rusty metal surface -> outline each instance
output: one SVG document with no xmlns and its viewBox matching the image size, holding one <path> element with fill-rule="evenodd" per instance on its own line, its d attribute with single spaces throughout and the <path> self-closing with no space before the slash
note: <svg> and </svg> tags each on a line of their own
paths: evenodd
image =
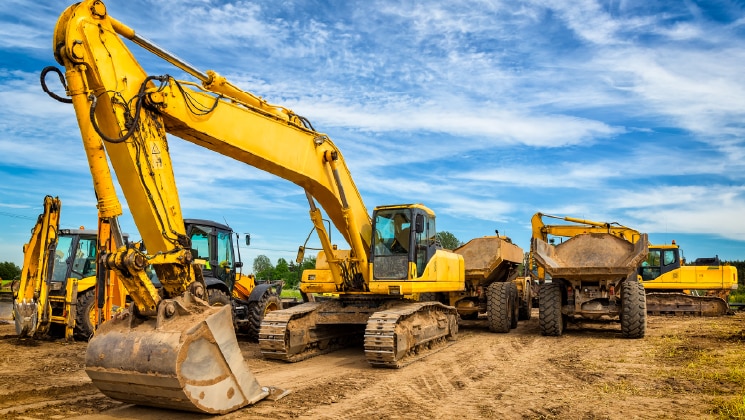
<svg viewBox="0 0 745 420">
<path fill-rule="evenodd" d="M 211 307 L 202 301 L 178 298 L 175 302 L 176 313 L 166 318 L 161 310 L 157 319 L 138 320 L 130 313 L 105 322 L 90 341 L 86 353 L 86 372 L 99 390 L 111 398 L 128 403 L 213 414 L 224 414 L 265 398 L 270 391 L 260 386 L 244 361 L 234 333 L 230 306 Z"/>
<path fill-rule="evenodd" d="M 556 246 L 551 245 L 540 239 L 534 239 L 533 248 L 533 253 L 536 263 L 545 269 L 547 273 L 553 277 L 569 279 L 608 278 L 625 277 L 635 272 L 638 265 L 646 256 L 648 251 L 647 235 L 643 234 L 642 239 L 634 244 L 610 234 L 604 233 L 589 233 L 575 236 Z"/>
<path fill-rule="evenodd" d="M 508 266 L 521 263 L 523 259 L 523 250 L 519 247 L 496 236 L 485 236 L 487 237 L 475 238 L 460 247 L 456 248 L 453 252 L 462 255 L 464 259 L 465 269 L 465 274 L 467 279 L 482 279 L 486 280 L 499 276 L 499 271 L 508 267 Z"/>
</svg>

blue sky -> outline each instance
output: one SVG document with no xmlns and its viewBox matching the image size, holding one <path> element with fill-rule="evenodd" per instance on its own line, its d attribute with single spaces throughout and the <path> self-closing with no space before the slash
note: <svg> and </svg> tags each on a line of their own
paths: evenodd
<svg viewBox="0 0 745 420">
<path fill-rule="evenodd" d="M 108 12 L 147 38 L 204 71 L 214 69 L 240 87 L 308 118 L 317 130 L 327 133 L 342 151 L 369 211 L 376 205 L 421 202 L 437 212 L 437 226 L 463 241 L 498 231 L 528 250 L 531 217 L 535 212 L 617 222 L 650 234 L 652 243 L 678 242 L 689 259 L 716 255 L 729 260 L 745 260 L 745 62 L 745 4 L 733 1 L 426 1 L 323 1 L 109 0 Z M 72 2 L 3 0 L 0 7 L 0 260 L 22 264 L 22 251 L 46 193 L 62 198 L 62 227 L 96 226 L 95 198 L 72 107 L 52 100 L 39 88 L 39 70 L 53 63 L 52 34 L 58 15 Z M 240 233 L 251 232 L 253 245 L 240 251 L 249 268 L 258 254 L 291 260 L 311 229 L 305 195 L 298 186 L 173 137 L 169 139 L 184 215 L 226 222 Z M 132 51 L 149 74 L 181 73 L 134 45 Z M 138 239 L 134 224 L 127 214 L 122 219 L 123 229 Z M 314 235 L 308 246 L 319 245 Z"/>
</svg>

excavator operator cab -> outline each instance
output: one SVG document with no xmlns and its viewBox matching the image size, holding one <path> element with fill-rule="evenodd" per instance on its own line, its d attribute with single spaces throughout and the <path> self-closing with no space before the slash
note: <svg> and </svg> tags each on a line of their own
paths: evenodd
<svg viewBox="0 0 745 420">
<path fill-rule="evenodd" d="M 192 251 L 196 263 L 201 265 L 205 282 L 208 288 L 222 284 L 227 288 L 226 292 L 231 293 L 234 286 L 236 275 L 236 269 L 242 267 L 242 262 L 235 261 L 234 250 L 232 240 L 233 232 L 230 227 L 209 220 L 193 219 L 185 219 L 186 232 L 191 240 Z"/>
<path fill-rule="evenodd" d="M 666 273 L 675 270 L 681 266 L 679 254 L 679 248 L 675 245 L 667 245 L 663 246 L 655 247 L 650 246 L 647 257 L 639 268 L 639 274 L 643 280 L 653 280 Z"/>
<path fill-rule="evenodd" d="M 373 220 L 374 241 L 371 253 L 374 264 L 374 279 L 408 279 L 409 263 L 415 263 L 417 276 L 421 276 L 427 263 L 436 250 L 434 213 L 422 205 L 407 205 L 405 206 L 393 206 L 379 207 L 375 209 Z"/>
</svg>

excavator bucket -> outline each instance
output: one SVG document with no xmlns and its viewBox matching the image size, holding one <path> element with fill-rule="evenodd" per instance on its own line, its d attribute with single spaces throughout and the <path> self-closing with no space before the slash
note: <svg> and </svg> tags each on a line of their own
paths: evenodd
<svg viewBox="0 0 745 420">
<path fill-rule="evenodd" d="M 104 394 L 114 399 L 128 403 L 213 414 L 225 414 L 269 396 L 270 389 L 261 387 L 244 361 L 233 328 L 231 306 L 212 307 L 186 293 L 181 297 L 161 302 L 157 316 L 146 320 L 138 319 L 130 310 L 102 324 L 89 342 L 86 355 L 86 371 L 94 384 Z"/>
</svg>

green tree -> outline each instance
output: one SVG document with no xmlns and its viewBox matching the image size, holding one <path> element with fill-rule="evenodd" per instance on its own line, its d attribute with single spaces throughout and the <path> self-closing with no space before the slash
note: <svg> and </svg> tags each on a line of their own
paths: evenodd
<svg viewBox="0 0 745 420">
<path fill-rule="evenodd" d="M 13 262 L 7 261 L 0 263 L 0 279 L 7 280 L 13 280 L 20 279 L 21 268 L 16 265 Z"/>
<path fill-rule="evenodd" d="M 724 264 L 728 264 L 733 266 L 736 267 L 739 285 L 745 285 L 745 261 L 723 261 Z"/>
<path fill-rule="evenodd" d="M 316 258 L 314 257 L 306 257 L 300 265 L 296 264 L 294 261 L 290 261 L 288 265 L 289 271 L 285 280 L 285 287 L 290 288 L 297 288 L 299 284 L 302 277 L 302 272 L 307 269 L 311 269 L 315 268 Z"/>
<path fill-rule="evenodd" d="M 440 243 L 443 248 L 452 250 L 464 244 L 458 240 L 455 235 L 448 231 L 442 231 L 437 233 L 437 237 Z"/>
<path fill-rule="evenodd" d="M 274 269 L 272 280 L 281 280 L 288 281 L 290 272 L 289 267 L 287 260 L 283 258 L 279 258 Z"/>
<path fill-rule="evenodd" d="M 263 254 L 256 257 L 253 262 L 253 272 L 257 279 L 264 280 L 268 280 L 272 279 L 274 268 L 269 258 Z"/>
</svg>

